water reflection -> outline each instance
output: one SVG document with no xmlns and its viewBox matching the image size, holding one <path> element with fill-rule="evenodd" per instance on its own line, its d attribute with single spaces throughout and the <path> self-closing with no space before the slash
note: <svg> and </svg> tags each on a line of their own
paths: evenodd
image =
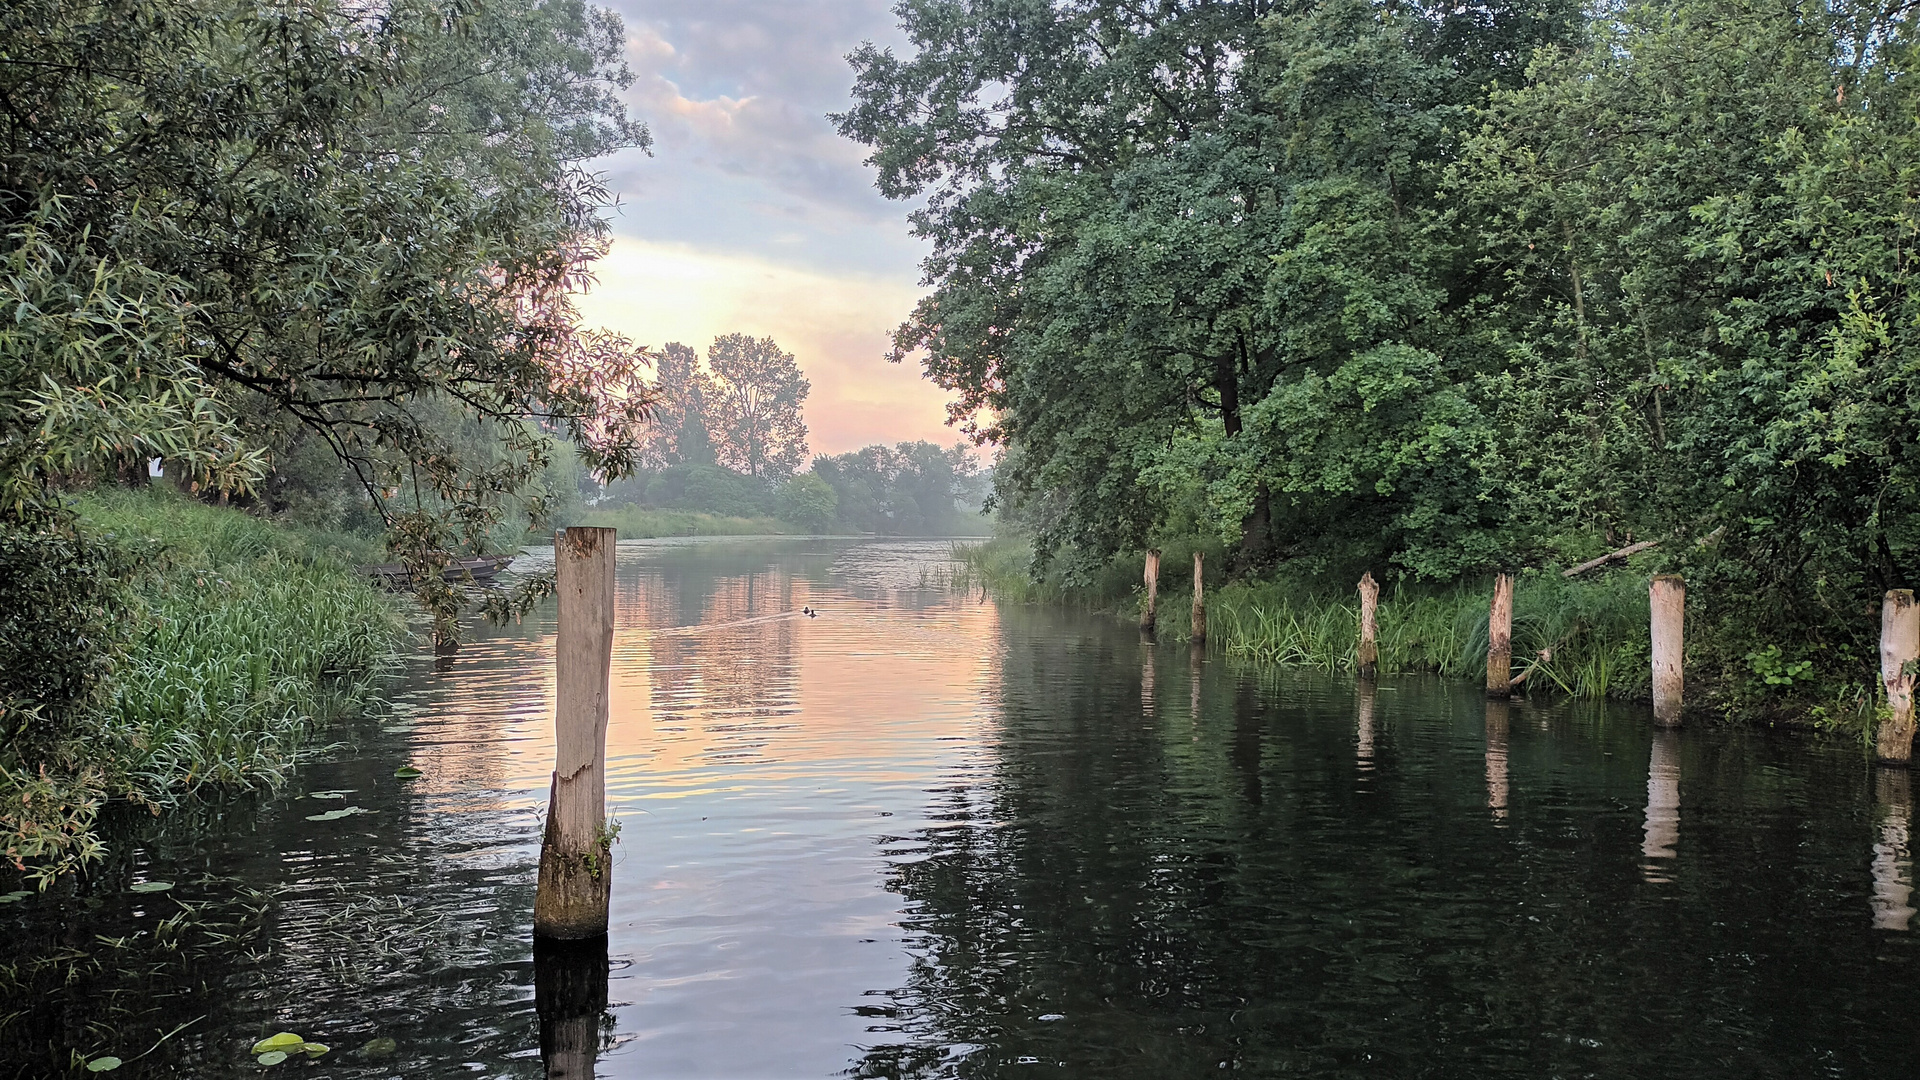
<svg viewBox="0 0 1920 1080">
<path fill-rule="evenodd" d="M 1649 883 L 1662 883 L 1670 881 L 1668 865 L 1654 861 L 1675 859 L 1680 825 L 1680 735 L 1672 730 L 1656 730 L 1653 734 L 1648 775 L 1644 831 L 1642 873 Z"/>
<path fill-rule="evenodd" d="M 113 858 L 72 891 L 0 908 L 0 1080 L 63 1074 L 72 1053 L 139 1052 L 177 1024 L 194 1023 L 138 1064 L 144 1075 L 259 1076 L 247 1049 L 262 1034 L 292 1029 L 337 1049 L 308 1070 L 339 1080 L 404 1075 L 999 1077 L 1037 1066 L 1122 1080 L 1208 1075 L 1453 1076 L 1903 1077 L 1920 1057 L 1920 939 L 1874 927 L 1914 924 L 1907 778 L 1873 779 L 1852 746 L 1706 728 L 1649 739 L 1641 716 L 1538 697 L 1515 715 L 1469 687 L 1409 677 L 1379 687 L 1186 651 L 1141 645 L 1132 626 L 1082 613 L 998 605 L 923 585 L 947 544 L 783 542 L 623 546 L 607 796 L 622 825 L 608 951 L 569 968 L 532 949 L 527 918 L 551 753 L 551 620 L 474 631 L 454 671 L 436 676 L 423 656 L 394 717 L 338 733 L 344 745 L 277 798 L 202 805 L 116 841 Z M 1674 876 L 1681 748 L 1688 772 L 1688 874 Z M 219 914 L 220 925 L 163 932 L 174 898 Z M 132 881 L 175 880 L 170 894 L 130 894 Z M 371 811 L 334 822 L 309 817 L 345 804 Z"/>
<path fill-rule="evenodd" d="M 1872 869 L 1873 889 L 1871 904 L 1876 930 L 1907 931 L 1916 912 L 1911 902 L 1914 887 L 1911 830 L 1912 803 L 1910 774 L 1905 768 L 1881 768 L 1874 770 L 1878 837 L 1872 848 Z"/>
<path fill-rule="evenodd" d="M 1374 715 L 1376 692 L 1375 684 L 1370 680 L 1359 680 L 1356 685 L 1356 736 L 1355 757 L 1358 771 L 1363 774 L 1370 773 L 1373 769 L 1374 743 Z"/>
<path fill-rule="evenodd" d="M 575 941 L 534 939 L 534 967 L 536 1007 L 540 1028 L 540 1054 L 547 1080 L 592 1080 L 601 1043 L 601 1024 L 608 1002 L 609 956 L 607 936 Z"/>
<path fill-rule="evenodd" d="M 1504 825 L 1508 816 L 1509 782 L 1508 745 L 1511 703 L 1503 700 L 1489 699 L 1485 706 L 1485 770 L 1487 793 L 1487 805 L 1495 822 Z"/>
</svg>

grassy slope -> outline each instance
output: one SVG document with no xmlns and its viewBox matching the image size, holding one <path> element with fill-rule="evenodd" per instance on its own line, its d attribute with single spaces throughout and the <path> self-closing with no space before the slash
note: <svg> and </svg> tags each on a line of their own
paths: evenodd
<svg viewBox="0 0 1920 1080">
<path fill-rule="evenodd" d="M 31 857 L 36 835 L 41 860 L 70 861 L 86 855 L 93 840 L 86 803 L 116 797 L 165 806 L 204 784 L 271 786 L 281 783 L 303 744 L 324 723 L 366 707 L 406 632 L 396 607 L 352 572 L 353 564 L 377 554 L 377 543 L 353 537 L 290 531 L 234 510 L 211 507 L 161 493 L 102 491 L 81 499 L 80 514 L 89 530 L 111 535 L 141 554 L 141 570 L 125 592 L 125 649 L 93 728 L 61 757 L 66 774 L 39 781 L 12 772 L 0 785 L 14 787 L 14 806 L 31 787 L 41 795 L 38 816 L 4 820 L 10 846 Z"/>
</svg>

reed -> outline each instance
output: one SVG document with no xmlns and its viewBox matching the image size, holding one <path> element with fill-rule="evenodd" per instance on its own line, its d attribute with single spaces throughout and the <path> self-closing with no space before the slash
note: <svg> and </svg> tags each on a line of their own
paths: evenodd
<svg viewBox="0 0 1920 1080">
<path fill-rule="evenodd" d="M 271 787 L 283 782 L 312 738 L 327 723 L 363 710 L 372 703 L 407 631 L 397 607 L 353 572 L 353 564 L 379 551 L 371 538 L 290 530 L 235 510 L 212 507 L 165 494 L 116 491 L 92 493 L 78 502 L 84 525 L 124 545 L 137 567 L 122 592 L 124 640 L 103 700 L 89 722 L 46 762 L 0 762 L 0 797 L 12 794 L 46 763 L 65 786 L 60 798 L 42 801 L 43 813 L 4 822 L 8 853 L 45 868 L 64 869 L 98 855 L 98 838 L 91 834 L 92 813 L 102 800 L 124 799 L 156 808 L 176 803 L 201 786 Z"/>
</svg>

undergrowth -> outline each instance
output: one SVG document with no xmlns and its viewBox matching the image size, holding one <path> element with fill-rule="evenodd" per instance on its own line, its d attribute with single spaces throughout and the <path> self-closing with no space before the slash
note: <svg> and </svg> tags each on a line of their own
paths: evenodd
<svg viewBox="0 0 1920 1080">
<path fill-rule="evenodd" d="M 205 785 L 274 787 L 283 782 L 302 748 L 322 725 L 368 707 L 406 631 L 396 607 L 354 572 L 353 566 L 379 550 L 377 540 L 287 529 L 234 510 L 213 507 L 161 492 L 101 491 L 79 500 L 81 527 L 120 546 L 132 569 L 117 595 L 119 643 L 101 698 L 60 742 L 29 760 L 11 745 L 0 756 L 0 821 L 7 860 L 43 881 L 98 857 L 100 841 L 91 828 L 102 801 L 123 798 L 159 811 Z"/>
</svg>

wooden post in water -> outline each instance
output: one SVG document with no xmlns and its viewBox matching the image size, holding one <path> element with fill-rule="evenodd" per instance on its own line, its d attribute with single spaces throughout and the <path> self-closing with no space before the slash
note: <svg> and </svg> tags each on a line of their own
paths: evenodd
<svg viewBox="0 0 1920 1080">
<path fill-rule="evenodd" d="M 1882 764 L 1905 765 L 1910 763 L 1914 738 L 1914 698 L 1915 676 L 1911 665 L 1920 659 L 1920 611 L 1912 590 L 1888 590 L 1883 599 L 1881 640 L 1880 644 L 1881 672 L 1889 713 L 1879 726 L 1876 739 L 1876 760 Z"/>
<path fill-rule="evenodd" d="M 1490 606 L 1486 693 L 1489 698 L 1504 699 L 1511 695 L 1511 636 L 1513 585 L 1513 575 L 1506 573 L 1496 575 L 1494 594 Z"/>
<path fill-rule="evenodd" d="M 1207 635 L 1206 616 L 1203 595 L 1203 554 L 1197 550 L 1193 556 L 1193 592 L 1191 618 L 1191 639 L 1194 644 L 1204 644 Z"/>
<path fill-rule="evenodd" d="M 1370 680 L 1377 676 L 1377 604 L 1379 588 L 1368 570 L 1359 581 L 1360 607 L 1360 634 L 1357 655 L 1358 676 Z"/>
<path fill-rule="evenodd" d="M 1154 630 L 1156 618 L 1157 582 L 1161 552 L 1157 549 L 1150 549 L 1146 552 L 1144 577 L 1146 592 L 1145 608 L 1141 617 L 1140 626 L 1142 630 L 1149 631 Z"/>
<path fill-rule="evenodd" d="M 605 823 L 604 770 L 614 612 L 614 563 L 617 532 L 610 528 L 569 527 L 555 536 L 558 622 L 556 657 L 556 767 L 551 782 L 549 811 L 542 846 L 534 911 L 535 935 L 565 940 L 593 937 L 607 933 L 610 892 L 610 836 Z"/>
<path fill-rule="evenodd" d="M 1679 727 L 1682 721 L 1684 674 L 1684 628 L 1685 582 L 1679 575 L 1657 575 L 1651 581 L 1649 589 L 1653 710 L 1656 725 L 1663 728 Z"/>
</svg>

